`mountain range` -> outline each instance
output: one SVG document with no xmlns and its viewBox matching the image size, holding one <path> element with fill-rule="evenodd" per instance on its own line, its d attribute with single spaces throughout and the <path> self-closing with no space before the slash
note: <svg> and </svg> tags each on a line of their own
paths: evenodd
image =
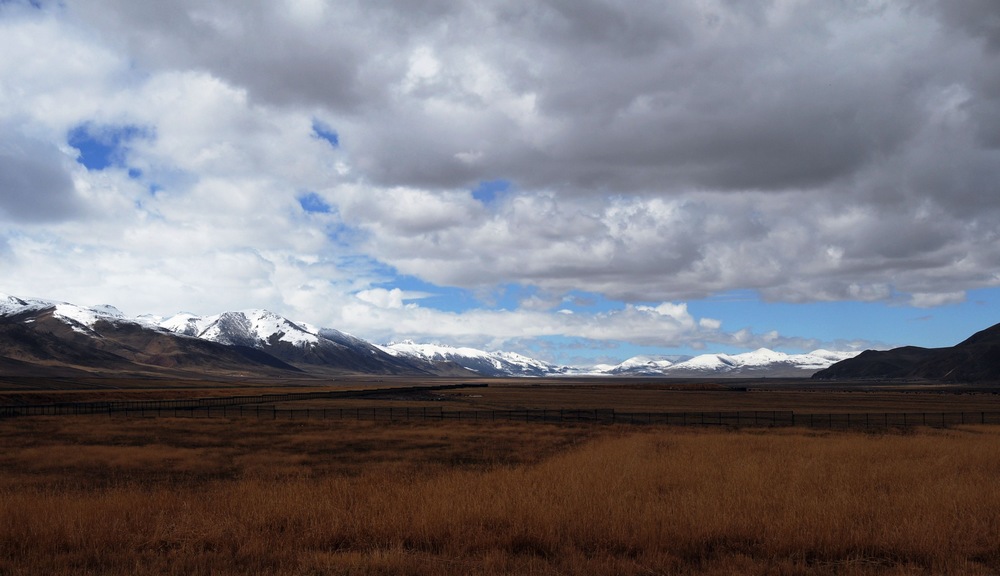
<svg viewBox="0 0 1000 576">
<path fill-rule="evenodd" d="M 0 375 L 73 375 L 264 376 L 309 376 L 354 373 L 393 375 L 523 377 L 577 375 L 704 377 L 805 377 L 855 355 L 851 352 L 816 351 L 806 354 L 789 355 L 764 348 L 741 354 L 709 354 L 663 358 L 635 357 L 616 365 L 600 365 L 586 368 L 558 366 L 515 353 L 409 342 L 376 345 L 334 329 L 296 322 L 265 310 L 232 311 L 210 316 L 180 314 L 166 318 L 149 315 L 128 318 L 112 305 L 88 307 L 41 299 L 25 299 L 0 294 Z"/>
</svg>

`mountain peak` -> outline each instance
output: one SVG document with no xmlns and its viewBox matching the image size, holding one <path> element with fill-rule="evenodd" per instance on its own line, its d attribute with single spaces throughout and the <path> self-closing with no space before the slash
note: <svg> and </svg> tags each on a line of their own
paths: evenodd
<svg viewBox="0 0 1000 576">
<path fill-rule="evenodd" d="M 955 346 L 942 348 L 927 348 L 907 346 L 881 351 L 867 350 L 856 356 L 836 363 L 824 370 L 818 372 L 812 377 L 820 379 L 845 379 L 954 381 L 961 382 L 993 381 L 1000 380 L 1000 324 L 978 332 Z"/>
<path fill-rule="evenodd" d="M 972 336 L 958 344 L 957 346 L 962 347 L 973 345 L 990 344 L 1000 344 L 1000 324 L 997 324 L 973 334 Z"/>
</svg>

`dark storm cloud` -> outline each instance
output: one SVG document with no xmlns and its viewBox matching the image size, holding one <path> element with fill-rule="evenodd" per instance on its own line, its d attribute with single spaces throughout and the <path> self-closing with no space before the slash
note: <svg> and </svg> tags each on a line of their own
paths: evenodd
<svg viewBox="0 0 1000 576">
<path fill-rule="evenodd" d="M 300 29 L 302 24 L 292 21 L 278 3 L 225 1 L 208 3 L 196 1 L 140 3 L 123 0 L 109 0 L 102 3 L 74 6 L 70 9 L 103 28 L 116 31 L 127 42 L 130 52 L 146 66 L 208 68 L 215 74 L 249 90 L 251 99 L 283 105 L 322 104 L 337 110 L 351 110 L 362 105 L 373 105 L 380 87 L 396 69 L 391 62 L 370 61 L 371 54 L 364 37 L 359 36 L 356 22 L 348 18 L 350 11 L 335 11 L 338 17 L 310 22 L 307 30 Z"/>
<path fill-rule="evenodd" d="M 946 23 L 957 27 L 975 37 L 982 38 L 992 50 L 1000 50 L 1000 13 L 995 2 L 991 0 L 935 0 L 930 3 L 932 8 L 938 10 Z"/>
<path fill-rule="evenodd" d="M 202 66 L 248 89 L 251 98 L 278 104 L 301 103 L 324 106 L 355 125 L 354 135 L 338 126 L 350 151 L 365 162 L 366 175 L 386 185 L 467 186 L 483 179 L 503 177 L 527 187 L 569 191 L 660 192 L 689 188 L 774 190 L 824 186 L 904 148 L 926 121 L 928 95 L 952 84 L 977 82 L 989 56 L 975 53 L 970 43 L 981 37 L 994 38 L 986 2 L 942 3 L 940 13 L 953 25 L 942 30 L 933 18 L 938 12 L 865 2 L 801 3 L 749 2 L 711 4 L 640 2 L 624 4 L 596 0 L 465 4 L 381 2 L 360 6 L 339 2 L 316 12 L 312 23 L 293 18 L 291 7 L 268 3 L 201 2 L 140 4 L 109 0 L 102 5 L 76 8 L 98 23 L 125 34 L 136 53 L 153 66 Z M 469 57 L 484 65 L 510 97 L 532 98 L 531 123 L 497 110 L 496 93 L 478 93 L 470 87 Z M 411 53 L 428 47 L 442 68 L 419 87 L 403 91 Z M 996 101 L 976 90 L 965 105 L 980 119 L 996 121 Z M 481 160 L 471 167 L 455 157 L 464 152 L 480 153 Z M 983 141 L 992 141 L 1000 131 L 979 127 Z"/>
<path fill-rule="evenodd" d="M 68 160 L 56 147 L 40 141 L 18 135 L 15 131 L 0 126 L 7 133 L 0 138 L 0 218 L 25 222 L 45 222 L 65 219 L 81 211 L 82 207 L 66 165 Z"/>
</svg>

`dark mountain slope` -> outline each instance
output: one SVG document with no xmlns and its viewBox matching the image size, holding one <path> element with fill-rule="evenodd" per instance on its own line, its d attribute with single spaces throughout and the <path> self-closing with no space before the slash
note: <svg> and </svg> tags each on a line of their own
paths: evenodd
<svg viewBox="0 0 1000 576">
<path fill-rule="evenodd" d="M 24 300 L 8 299 L 7 313 L 0 313 L 0 376 L 70 376 L 77 375 L 201 377 L 207 376 L 324 377 L 356 373 L 396 375 L 436 375 L 475 376 L 470 372 L 454 364 L 424 362 L 417 359 L 398 358 L 363 340 L 327 328 L 315 335 L 285 319 L 263 311 L 247 314 L 242 312 L 224 313 L 204 331 L 194 331 L 194 322 L 175 330 L 127 319 L 116 313 L 58 304 L 33 306 Z"/>
<path fill-rule="evenodd" d="M 909 346 L 885 351 L 868 350 L 853 358 L 844 360 L 816 373 L 813 379 L 916 380 L 955 382 L 971 382 L 1000 381 L 1000 323 L 975 334 L 964 341 L 952 347 L 929 349 Z"/>
<path fill-rule="evenodd" d="M 83 371 L 89 373 L 143 375 L 153 374 L 204 375 L 230 375 L 251 373 L 259 375 L 301 373 L 298 369 L 257 349 L 235 346 L 228 346 L 153 329 L 130 322 L 99 321 L 91 328 L 53 316 L 53 309 L 41 309 L 0 317 L 0 357 L 5 360 L 0 366 L 9 369 L 33 366 L 40 372 Z"/>
<path fill-rule="evenodd" d="M 440 375 L 454 371 L 454 367 L 415 361 L 407 358 L 398 358 L 363 340 L 332 329 L 321 329 L 294 322 L 266 310 L 227 311 L 216 316 L 204 318 L 183 314 L 162 323 L 166 329 L 222 344 L 252 347 L 311 373 L 326 374 L 360 373 L 394 375 L 410 374 L 417 375 Z"/>
</svg>

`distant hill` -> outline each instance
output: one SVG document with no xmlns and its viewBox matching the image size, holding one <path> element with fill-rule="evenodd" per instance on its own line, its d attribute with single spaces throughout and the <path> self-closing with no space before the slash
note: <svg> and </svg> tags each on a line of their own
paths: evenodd
<svg viewBox="0 0 1000 576">
<path fill-rule="evenodd" d="M 868 350 L 852 358 L 844 360 L 814 374 L 813 378 L 831 380 L 892 380 L 968 382 L 1000 381 L 1000 323 L 977 333 L 955 346 L 943 348 L 925 348 L 908 346 L 885 351 Z"/>
</svg>

